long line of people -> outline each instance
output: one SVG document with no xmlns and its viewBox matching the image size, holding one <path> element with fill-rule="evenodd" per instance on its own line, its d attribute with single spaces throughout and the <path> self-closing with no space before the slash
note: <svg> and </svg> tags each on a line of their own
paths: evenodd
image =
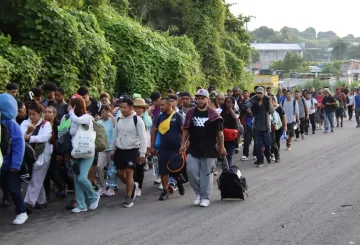
<svg viewBox="0 0 360 245">
<path fill-rule="evenodd" d="M 199 87 L 194 97 L 188 92 L 176 92 L 169 90 L 164 97 L 158 92 L 153 92 L 149 99 L 143 99 L 140 94 L 123 94 L 118 98 L 112 98 L 106 91 L 99 95 L 100 101 L 91 98 L 89 88 L 80 87 L 77 94 L 71 95 L 67 104 L 64 90 L 49 82 L 41 88 L 34 88 L 28 94 L 30 99 L 25 102 L 18 100 L 18 87 L 14 84 L 7 84 L 7 93 L 0 94 L 0 105 L 2 133 L 2 142 L 3 165 L 1 169 L 0 182 L 3 194 L 1 206 L 6 207 L 10 205 L 10 197 L 16 208 L 16 217 L 13 224 L 23 224 L 33 210 L 46 208 L 51 197 L 51 181 L 57 188 L 56 195 L 60 198 L 65 198 L 69 193 L 73 193 L 70 203 L 65 206 L 74 213 L 97 209 L 101 196 L 113 196 L 120 186 L 108 185 L 103 171 L 114 163 L 119 178 L 126 188 L 123 206 L 128 208 L 133 206 L 135 197 L 141 197 L 144 178 L 144 173 L 152 162 L 152 158 L 157 158 L 158 175 L 154 181 L 162 190 L 159 200 L 165 200 L 178 189 L 180 195 L 185 195 L 185 187 L 182 181 L 171 176 L 167 164 L 178 155 L 187 156 L 186 175 L 195 194 L 194 206 L 209 207 L 213 183 L 213 174 L 217 174 L 217 162 L 224 157 L 229 165 L 234 164 L 234 155 L 239 153 L 241 134 L 243 138 L 242 162 L 250 159 L 250 145 L 254 145 L 252 155 L 257 167 L 264 167 L 264 158 L 268 163 L 280 161 L 280 146 L 281 138 L 286 139 L 286 151 L 292 151 L 292 140 L 305 139 L 310 127 L 313 135 L 318 129 L 324 129 L 324 133 L 334 132 L 336 118 L 337 127 L 343 127 L 343 119 L 348 116 L 352 121 L 354 111 L 358 128 L 360 124 L 360 89 L 350 91 L 338 88 L 334 97 L 328 88 L 319 88 L 318 91 L 296 90 L 294 96 L 290 89 L 286 89 L 276 95 L 272 94 L 272 88 L 255 87 L 253 92 L 234 87 L 225 94 L 217 93 L 213 85 L 207 90 Z M 95 153 L 94 127 L 98 124 L 103 128 L 107 139 L 107 148 Z M 31 174 L 24 198 L 22 193 L 21 184 L 27 174 Z M 34 160 L 29 164 L 29 159 L 32 155 Z M 3 150 L 7 142 L 9 149 Z"/>
</svg>

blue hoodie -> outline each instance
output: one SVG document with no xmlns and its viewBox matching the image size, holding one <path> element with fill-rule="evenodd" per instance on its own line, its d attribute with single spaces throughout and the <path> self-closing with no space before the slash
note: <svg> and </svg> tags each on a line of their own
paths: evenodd
<svg viewBox="0 0 360 245">
<path fill-rule="evenodd" d="M 10 134 L 11 138 L 11 144 L 9 153 L 3 157 L 3 165 L 1 170 L 16 169 L 20 170 L 21 165 L 23 161 L 24 154 L 25 148 L 25 142 L 24 137 L 18 124 L 16 123 L 15 118 L 16 118 L 18 109 L 16 100 L 9 94 L 5 93 L 0 95 L 0 102 L 1 122 L 8 130 Z"/>
</svg>

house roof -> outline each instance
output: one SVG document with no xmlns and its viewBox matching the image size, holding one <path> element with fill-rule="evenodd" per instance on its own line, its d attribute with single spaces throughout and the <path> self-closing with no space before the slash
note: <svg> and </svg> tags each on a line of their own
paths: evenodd
<svg viewBox="0 0 360 245">
<path fill-rule="evenodd" d="M 291 44 L 273 43 L 254 43 L 250 45 L 256 50 L 292 50 L 301 51 L 302 49 L 302 47 L 298 44 Z"/>
</svg>

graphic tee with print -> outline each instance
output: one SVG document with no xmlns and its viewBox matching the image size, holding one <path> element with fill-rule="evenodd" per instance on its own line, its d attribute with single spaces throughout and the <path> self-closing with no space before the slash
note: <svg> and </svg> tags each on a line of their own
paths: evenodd
<svg viewBox="0 0 360 245">
<path fill-rule="evenodd" d="M 188 153 L 197 158 L 218 158 L 218 153 L 216 147 L 217 132 L 223 130 L 223 125 L 222 120 L 219 119 L 212 122 L 209 121 L 208 115 L 208 111 L 203 111 L 195 110 L 194 114 L 191 120 L 191 125 L 189 130 L 190 134 L 190 145 L 188 151 Z"/>
</svg>

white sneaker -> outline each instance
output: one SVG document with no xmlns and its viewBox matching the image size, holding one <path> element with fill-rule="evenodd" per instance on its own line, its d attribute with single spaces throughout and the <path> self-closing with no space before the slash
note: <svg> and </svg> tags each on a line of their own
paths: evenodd
<svg viewBox="0 0 360 245">
<path fill-rule="evenodd" d="M 108 197 L 115 195 L 114 189 L 111 188 L 111 187 L 104 193 L 106 196 L 110 196 Z"/>
<path fill-rule="evenodd" d="M 139 197 L 141 196 L 141 189 L 140 188 L 136 188 L 135 193 L 136 196 Z"/>
<path fill-rule="evenodd" d="M 158 188 L 158 189 L 163 190 L 163 185 L 161 183 Z"/>
<path fill-rule="evenodd" d="M 257 157 L 255 156 L 254 155 L 253 160 L 257 160 Z"/>
<path fill-rule="evenodd" d="M 77 213 L 84 212 L 88 211 L 87 208 L 83 209 L 77 208 L 75 208 L 70 211 L 73 213 Z"/>
<path fill-rule="evenodd" d="M 302 138 L 304 141 L 305 137 L 305 134 L 302 134 Z"/>
<path fill-rule="evenodd" d="M 200 205 L 201 202 L 200 195 L 196 195 L 196 197 L 194 201 L 194 205 L 196 206 Z"/>
<path fill-rule="evenodd" d="M 15 221 L 14 219 L 13 224 L 18 225 L 24 224 L 28 218 L 28 216 L 26 212 L 25 212 L 23 213 L 22 213 L 16 216 Z"/>
<path fill-rule="evenodd" d="M 100 195 L 98 195 L 97 200 L 90 204 L 89 209 L 91 210 L 95 210 L 98 206 L 98 204 L 100 199 Z"/>
<path fill-rule="evenodd" d="M 154 184 L 160 184 L 161 183 L 161 179 L 162 178 L 158 177 L 154 180 Z"/>
<path fill-rule="evenodd" d="M 296 138 L 295 141 L 299 141 L 299 138 Z"/>
<path fill-rule="evenodd" d="M 241 159 L 241 161 L 247 161 L 248 159 L 248 157 L 244 156 L 242 156 Z"/>
<path fill-rule="evenodd" d="M 148 171 L 149 169 L 149 165 L 146 163 L 144 167 L 144 171 Z"/>
<path fill-rule="evenodd" d="M 206 199 L 202 199 L 200 203 L 200 206 L 203 207 L 208 207 L 210 204 L 210 200 Z"/>
<path fill-rule="evenodd" d="M 105 188 L 100 187 L 98 191 L 97 192 L 100 196 L 105 194 L 106 190 Z"/>
</svg>

